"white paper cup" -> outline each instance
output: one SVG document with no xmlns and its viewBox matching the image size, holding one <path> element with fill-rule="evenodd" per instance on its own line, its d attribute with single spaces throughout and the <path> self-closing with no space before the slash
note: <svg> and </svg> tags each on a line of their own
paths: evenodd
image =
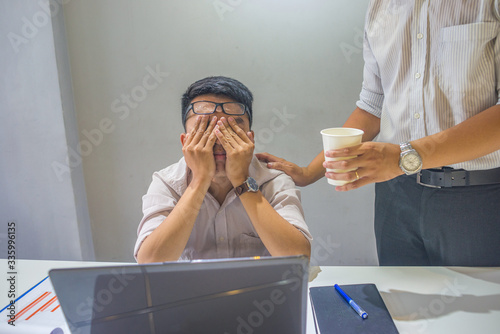
<svg viewBox="0 0 500 334">
<path fill-rule="evenodd" d="M 362 130 L 353 128 L 344 128 L 340 127 L 338 128 L 333 128 L 325 129 L 320 132 L 322 136 L 324 150 L 325 152 L 331 150 L 344 148 L 361 144 L 362 136 L 365 133 Z M 333 180 L 328 178 L 328 183 L 337 186 L 344 185 L 352 181 Z M 325 156 L 325 161 L 330 161 L 345 160 L 355 158 L 356 156 L 347 157 L 343 158 L 330 158 Z M 331 169 L 327 169 L 328 172 L 333 172 L 342 173 L 352 171 L 356 169 L 347 170 Z"/>
</svg>

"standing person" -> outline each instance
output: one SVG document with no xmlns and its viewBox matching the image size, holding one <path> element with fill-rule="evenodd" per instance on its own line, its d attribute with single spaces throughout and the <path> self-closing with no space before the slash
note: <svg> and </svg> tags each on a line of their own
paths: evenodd
<svg viewBox="0 0 500 334">
<path fill-rule="evenodd" d="M 358 156 L 351 160 L 325 162 L 323 151 L 305 168 L 266 153 L 257 155 L 271 168 L 282 170 L 291 176 L 297 185 L 303 186 L 313 183 L 324 175 L 330 179 L 354 181 L 335 189 L 339 191 L 348 191 L 375 182 L 375 234 L 380 265 L 433 265 L 500 266 L 500 108 L 499 104 L 500 50 L 500 1 L 496 0 L 372 0 L 369 5 L 365 21 L 363 85 L 357 107 L 343 126 L 365 130 L 362 144 L 351 148 L 325 152 L 328 157 Z M 354 168 L 358 170 L 346 173 L 325 173 L 325 167 L 345 170 Z M 378 134 L 378 142 L 372 141 Z"/>
<path fill-rule="evenodd" d="M 219 76 L 202 79 L 192 84 L 182 96 L 182 120 L 185 132 L 180 135 L 183 157 L 176 163 L 153 174 L 153 180 L 143 200 L 143 218 L 139 225 L 134 255 L 139 263 L 200 259 L 263 256 L 310 255 L 310 242 L 312 238 L 305 222 L 299 191 L 290 177 L 283 172 L 267 169 L 254 155 L 254 133 L 251 129 L 253 96 L 246 86 L 234 79 Z"/>
</svg>

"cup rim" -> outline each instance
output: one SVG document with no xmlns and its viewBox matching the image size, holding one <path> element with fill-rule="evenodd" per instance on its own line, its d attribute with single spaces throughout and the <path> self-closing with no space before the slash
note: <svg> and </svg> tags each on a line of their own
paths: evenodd
<svg viewBox="0 0 500 334">
<path fill-rule="evenodd" d="M 336 127 L 332 128 L 329 128 L 321 130 L 320 133 L 321 135 L 330 136 L 342 137 L 345 136 L 352 136 L 363 135 L 364 133 L 364 131 L 360 129 L 345 127 Z M 324 133 L 329 130 L 348 130 L 356 132 L 357 133 L 341 134 L 332 134 Z"/>
</svg>

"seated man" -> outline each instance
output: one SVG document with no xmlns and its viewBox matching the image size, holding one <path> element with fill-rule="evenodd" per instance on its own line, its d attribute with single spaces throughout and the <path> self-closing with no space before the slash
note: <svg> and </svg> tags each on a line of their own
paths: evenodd
<svg viewBox="0 0 500 334">
<path fill-rule="evenodd" d="M 143 200 L 143 218 L 139 225 L 134 255 L 139 263 L 200 259 L 261 256 L 282 256 L 303 254 L 310 257 L 310 242 L 312 238 L 305 222 L 300 200 L 300 194 L 291 178 L 282 172 L 269 169 L 254 156 L 254 132 L 250 130 L 252 121 L 252 94 L 247 87 L 236 80 L 224 77 L 209 77 L 193 83 L 182 96 L 182 118 L 185 132 L 180 135 L 184 157 L 178 162 L 153 174 L 153 180 Z"/>
</svg>

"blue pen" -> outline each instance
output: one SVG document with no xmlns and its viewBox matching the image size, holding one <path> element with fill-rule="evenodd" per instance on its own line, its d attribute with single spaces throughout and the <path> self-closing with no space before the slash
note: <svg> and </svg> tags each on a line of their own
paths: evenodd
<svg viewBox="0 0 500 334">
<path fill-rule="evenodd" d="M 368 315 L 362 308 L 357 305 L 355 301 L 346 294 L 337 284 L 334 285 L 335 288 L 348 303 L 359 315 L 361 317 L 364 319 L 365 319 L 369 316 Z"/>
</svg>

